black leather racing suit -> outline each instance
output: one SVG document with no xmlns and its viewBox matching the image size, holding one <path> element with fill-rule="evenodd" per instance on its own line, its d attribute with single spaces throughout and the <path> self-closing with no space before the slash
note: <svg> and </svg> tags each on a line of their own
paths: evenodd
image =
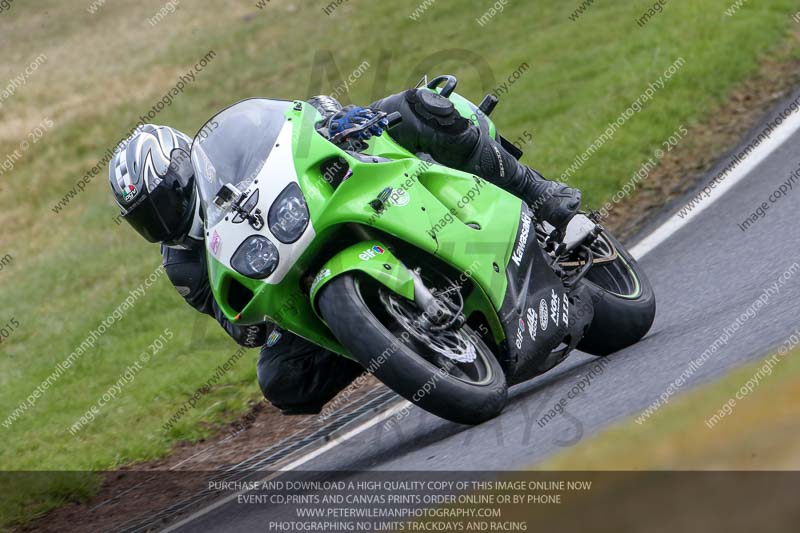
<svg viewBox="0 0 800 533">
<path fill-rule="evenodd" d="M 286 414 L 309 414 L 319 412 L 324 405 L 363 372 L 360 365 L 272 325 L 242 327 L 231 324 L 222 313 L 212 296 L 207 273 L 204 249 L 179 250 L 162 247 L 164 266 L 169 278 L 186 301 L 197 310 L 215 318 L 236 342 L 247 347 L 262 346 L 257 368 L 259 386 L 266 398 Z M 439 163 L 464 171 L 476 174 L 527 201 L 542 219 L 557 221 L 577 210 L 580 199 L 578 191 L 544 179 L 534 170 L 522 164 L 495 139 L 490 138 L 486 131 L 459 115 L 449 100 L 431 92 L 412 89 L 375 102 L 370 107 L 388 112 L 400 112 L 404 121 L 390 132 L 396 141 L 412 152 L 427 154 Z M 325 96 L 309 100 L 327 119 L 342 108 L 337 101 Z"/>
</svg>

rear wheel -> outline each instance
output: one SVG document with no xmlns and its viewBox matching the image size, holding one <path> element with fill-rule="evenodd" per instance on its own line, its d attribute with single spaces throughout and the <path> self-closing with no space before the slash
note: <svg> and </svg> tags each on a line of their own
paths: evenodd
<svg viewBox="0 0 800 533">
<path fill-rule="evenodd" d="M 656 303 L 654 291 L 647 277 L 637 263 L 622 245 L 609 233 L 603 232 L 592 245 L 592 250 L 596 258 L 594 264 L 581 282 L 587 289 L 594 307 L 594 317 L 589 329 L 576 348 L 592 355 L 605 356 L 634 344 L 643 338 L 651 328 L 656 312 Z"/>
<path fill-rule="evenodd" d="M 431 328 L 416 305 L 390 291 L 369 277 L 351 273 L 337 277 L 322 289 L 319 299 L 320 312 L 334 334 L 360 364 L 390 388 L 416 405 L 440 417 L 462 424 L 477 424 L 497 416 L 507 403 L 507 384 L 502 368 L 489 348 L 473 330 L 466 326 L 437 329 Z"/>
</svg>

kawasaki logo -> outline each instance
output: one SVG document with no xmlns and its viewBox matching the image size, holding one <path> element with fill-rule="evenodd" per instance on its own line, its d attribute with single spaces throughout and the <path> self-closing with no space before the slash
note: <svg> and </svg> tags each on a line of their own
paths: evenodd
<svg viewBox="0 0 800 533">
<path fill-rule="evenodd" d="M 523 257 L 529 236 L 531 224 L 531 218 L 527 213 L 523 213 L 521 223 L 522 225 L 519 240 L 515 249 L 512 255 L 512 260 L 518 267 L 521 266 L 521 262 Z"/>
</svg>

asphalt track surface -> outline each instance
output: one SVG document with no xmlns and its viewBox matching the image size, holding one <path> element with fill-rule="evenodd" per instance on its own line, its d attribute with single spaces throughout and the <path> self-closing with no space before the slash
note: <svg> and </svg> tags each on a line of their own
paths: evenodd
<svg viewBox="0 0 800 533">
<path fill-rule="evenodd" d="M 624 418 L 639 415 L 718 338 L 800 258 L 800 182 L 786 196 L 771 204 L 765 215 L 744 232 L 737 226 L 800 167 L 800 134 L 796 129 L 780 144 L 773 140 L 772 151 L 721 195 L 713 194 L 703 210 L 639 260 L 655 288 L 659 309 L 652 329 L 643 342 L 605 358 L 602 375 L 596 375 L 581 394 L 567 400 L 566 413 L 541 426 L 536 421 L 575 387 L 600 360 L 577 352 L 551 372 L 513 388 L 504 414 L 493 421 L 472 428 L 450 423 L 414 407 L 387 429 L 383 421 L 296 464 L 294 469 L 316 471 L 398 470 L 403 471 L 515 470 L 530 466 Z M 723 375 L 733 368 L 777 349 L 800 324 L 800 270 L 788 278 L 760 309 L 743 321 L 724 346 L 695 370 L 678 394 Z M 293 520 L 278 506 L 237 505 L 235 499 L 187 518 L 176 527 L 181 531 L 262 531 L 269 520 Z M 728 161 L 726 157 L 691 193 L 666 207 L 662 216 L 641 233 L 648 234 L 681 208 Z M 763 129 L 763 122 L 742 143 L 742 147 Z"/>
</svg>

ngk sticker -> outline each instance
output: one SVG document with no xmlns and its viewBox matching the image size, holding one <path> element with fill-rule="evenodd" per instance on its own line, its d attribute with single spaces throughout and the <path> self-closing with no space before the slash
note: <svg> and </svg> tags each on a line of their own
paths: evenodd
<svg viewBox="0 0 800 533">
<path fill-rule="evenodd" d="M 551 291 L 551 302 L 550 317 L 554 325 L 557 327 L 559 323 L 560 313 L 560 299 L 558 295 L 553 288 Z"/>
</svg>

